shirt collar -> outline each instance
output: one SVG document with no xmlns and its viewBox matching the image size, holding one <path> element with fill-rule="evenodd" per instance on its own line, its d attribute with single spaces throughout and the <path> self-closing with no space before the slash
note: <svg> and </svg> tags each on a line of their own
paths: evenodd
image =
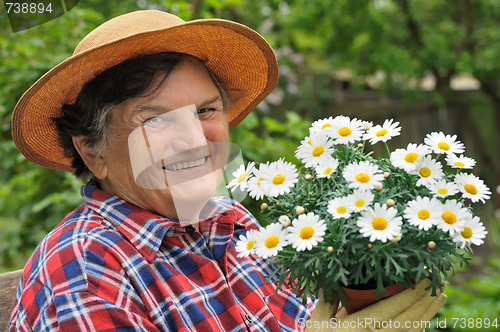
<svg viewBox="0 0 500 332">
<path fill-rule="evenodd" d="M 152 262 L 158 252 L 162 242 L 170 228 L 182 228 L 178 221 L 173 220 L 150 212 L 125 201 L 118 197 L 105 192 L 97 188 L 96 184 L 92 181 L 81 187 L 81 193 L 86 205 L 104 218 L 112 223 L 130 242 L 133 246 L 145 256 L 148 261 Z M 200 216 L 205 220 L 217 221 L 221 218 L 220 222 L 225 222 L 234 223 L 237 229 L 245 228 L 245 225 L 239 222 L 241 216 L 231 208 L 234 203 L 231 199 L 224 197 L 214 199 L 210 199 L 202 210 Z"/>
</svg>

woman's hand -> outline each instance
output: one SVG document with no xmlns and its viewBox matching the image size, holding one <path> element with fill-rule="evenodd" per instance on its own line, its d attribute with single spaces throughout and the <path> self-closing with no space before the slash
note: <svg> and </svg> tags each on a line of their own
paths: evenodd
<svg viewBox="0 0 500 332">
<path fill-rule="evenodd" d="M 306 322 L 308 332 L 331 331 L 357 332 L 374 331 L 406 331 L 410 332 L 423 331 L 426 323 L 432 319 L 442 306 L 446 299 L 446 295 L 438 291 L 438 296 L 430 296 L 431 290 L 424 290 L 431 285 L 430 279 L 425 279 L 416 284 L 415 289 L 409 289 L 388 298 L 384 299 L 357 312 L 347 316 L 345 309 L 337 310 L 339 308 L 333 308 L 321 298 L 318 303 L 314 311 L 310 320 Z"/>
</svg>

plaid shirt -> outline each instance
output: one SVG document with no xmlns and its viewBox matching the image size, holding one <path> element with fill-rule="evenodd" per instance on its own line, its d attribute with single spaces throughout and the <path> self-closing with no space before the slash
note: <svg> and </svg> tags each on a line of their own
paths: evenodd
<svg viewBox="0 0 500 332">
<path fill-rule="evenodd" d="M 266 262 L 256 257 L 237 258 L 235 243 L 246 230 L 259 228 L 256 220 L 242 205 L 228 198 L 219 198 L 210 201 L 208 218 L 200 222 L 200 233 L 192 226 L 181 227 L 178 222 L 150 213 L 102 191 L 90 184 L 81 190 L 85 202 L 65 218 L 39 245 L 25 267 L 10 323 L 10 331 L 243 331 L 286 331 L 303 330 L 299 322 L 308 319 L 313 308 L 310 301 L 306 307 L 285 287 L 275 293 L 275 284 L 266 283 L 264 277 L 273 270 Z"/>
</svg>

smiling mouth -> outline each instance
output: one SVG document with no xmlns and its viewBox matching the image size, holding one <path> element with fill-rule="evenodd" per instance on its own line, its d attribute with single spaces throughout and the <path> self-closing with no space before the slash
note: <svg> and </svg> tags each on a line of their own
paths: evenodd
<svg viewBox="0 0 500 332">
<path fill-rule="evenodd" d="M 209 157 L 210 156 L 206 156 L 204 157 L 196 160 L 185 162 L 180 162 L 167 165 L 163 167 L 162 168 L 169 171 L 174 171 L 196 167 L 205 164 Z"/>
</svg>

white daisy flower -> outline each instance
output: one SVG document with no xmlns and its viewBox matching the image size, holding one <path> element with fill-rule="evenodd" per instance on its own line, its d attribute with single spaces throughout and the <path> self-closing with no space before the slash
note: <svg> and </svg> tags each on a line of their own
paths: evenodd
<svg viewBox="0 0 500 332">
<path fill-rule="evenodd" d="M 305 148 L 308 148 L 308 145 L 311 145 L 312 140 L 311 139 L 309 136 L 306 136 L 301 142 L 301 143 L 297 148 L 295 152 L 296 154 L 299 150 L 300 151 Z"/>
<path fill-rule="evenodd" d="M 361 216 L 357 219 L 357 225 L 360 229 L 360 233 L 365 237 L 369 237 L 370 243 L 376 240 L 380 240 L 385 243 L 387 241 L 392 239 L 401 232 L 402 218 L 400 217 L 396 217 L 398 210 L 392 207 L 388 208 L 387 205 L 380 205 L 379 203 L 375 203 L 374 208 L 369 207 L 364 211 L 361 212 Z"/>
<path fill-rule="evenodd" d="M 430 191 L 433 195 L 433 196 L 442 198 L 455 195 L 458 191 L 458 187 L 455 183 L 451 182 L 447 182 L 447 181 L 443 179 L 441 180 L 434 182 L 436 183 L 431 183 L 426 186 Z"/>
<path fill-rule="evenodd" d="M 364 210 L 372 203 L 375 196 L 374 195 L 371 191 L 365 190 L 358 190 L 360 189 L 356 190 L 351 194 L 346 197 L 348 201 L 347 205 L 350 210 L 354 212 L 359 212 Z"/>
<path fill-rule="evenodd" d="M 452 236 L 457 233 L 462 231 L 466 219 L 470 217 L 470 214 L 467 209 L 463 207 L 463 205 L 455 200 L 449 200 L 440 205 L 438 214 L 441 215 L 436 227 L 448 233 Z"/>
<path fill-rule="evenodd" d="M 338 197 L 331 200 L 328 203 L 327 211 L 332 215 L 334 219 L 338 219 L 343 218 L 348 219 L 351 215 L 351 211 L 349 208 L 349 203 L 347 199 L 348 198 L 344 196 L 342 197 Z"/>
<path fill-rule="evenodd" d="M 430 199 L 429 197 L 422 197 L 418 196 L 415 200 L 409 201 L 407 207 L 404 211 L 404 217 L 410 224 L 419 228 L 425 231 L 429 230 L 433 225 L 437 225 L 441 217 L 440 212 L 441 203 L 434 198 Z"/>
<path fill-rule="evenodd" d="M 285 228 L 291 225 L 291 223 L 292 223 L 290 219 L 287 215 L 283 215 L 279 217 L 278 220 L 284 228 Z"/>
<path fill-rule="evenodd" d="M 337 170 L 339 163 L 338 159 L 331 158 L 322 163 L 321 163 L 315 167 L 316 175 L 316 177 L 321 178 L 330 178 L 333 173 Z"/>
<path fill-rule="evenodd" d="M 307 136 L 304 138 L 305 139 L 301 141 L 301 145 L 307 144 L 311 144 L 311 140 L 309 136 Z"/>
<path fill-rule="evenodd" d="M 310 143 L 308 142 L 299 146 L 295 152 L 296 157 L 302 160 L 306 167 L 313 167 L 318 165 L 318 164 L 327 162 L 330 159 L 332 159 L 331 155 L 334 151 L 333 145 L 333 141 L 328 139 L 327 133 L 325 131 L 321 131 L 311 136 Z"/>
<path fill-rule="evenodd" d="M 373 127 L 373 122 L 371 121 L 362 121 L 361 124 L 361 129 L 364 131 L 366 131 Z"/>
<path fill-rule="evenodd" d="M 285 162 L 283 158 L 282 158 L 277 161 L 272 162 L 266 170 L 265 174 L 261 173 L 261 177 L 264 179 L 261 182 L 262 189 L 264 190 L 266 196 L 271 197 L 276 197 L 284 194 L 290 192 L 290 188 L 298 181 L 298 176 L 296 168 L 293 164 L 289 162 Z"/>
<path fill-rule="evenodd" d="M 299 215 L 298 218 L 293 220 L 292 226 L 288 228 L 289 232 L 286 239 L 297 251 L 311 250 L 313 246 L 316 246 L 319 242 L 323 240 L 327 227 L 324 220 L 319 220 L 319 216 L 311 212 L 305 214 Z"/>
<path fill-rule="evenodd" d="M 248 191 L 250 196 L 255 199 L 258 200 L 262 199 L 266 193 L 262 184 L 262 181 L 267 174 L 268 179 L 271 175 L 268 175 L 269 162 L 265 163 L 267 164 L 262 163 L 259 165 L 259 169 L 253 168 L 253 175 L 248 181 Z"/>
<path fill-rule="evenodd" d="M 468 215 L 470 216 L 465 220 L 465 223 L 461 231 L 457 233 L 453 236 L 453 241 L 458 243 L 462 243 L 460 248 L 463 249 L 466 245 L 471 243 L 478 246 L 484 243 L 483 240 L 488 232 L 486 231 L 484 226 L 482 222 L 480 222 L 480 218 L 476 216 L 471 219 L 472 215 Z"/>
<path fill-rule="evenodd" d="M 393 118 L 389 120 L 385 120 L 382 126 L 378 125 L 374 126 L 368 130 L 365 134 L 363 138 L 364 140 L 368 140 L 372 145 L 380 141 L 385 142 L 393 137 L 400 135 L 401 127 L 398 127 L 399 122 L 393 122 Z"/>
<path fill-rule="evenodd" d="M 282 225 L 278 223 L 272 223 L 265 228 L 260 230 L 258 234 L 258 239 L 255 245 L 255 250 L 257 255 L 262 258 L 265 259 L 271 256 L 275 256 L 280 251 L 288 244 L 286 238 L 288 231 L 282 227 Z"/>
<path fill-rule="evenodd" d="M 452 153 L 460 154 L 464 152 L 465 149 L 464 144 L 459 141 L 456 141 L 456 135 L 450 136 L 452 135 L 446 135 L 442 132 L 436 133 L 438 132 L 433 132 L 425 136 L 424 143 L 430 147 L 434 153 L 440 154 L 445 153 L 447 154 Z"/>
<path fill-rule="evenodd" d="M 353 188 L 357 188 L 365 190 L 369 190 L 373 189 L 375 185 L 380 184 L 383 179 L 384 181 L 384 175 L 377 166 L 367 161 L 362 161 L 358 163 L 351 163 L 345 167 L 343 172 L 343 176 L 346 181 L 350 182 L 349 187 Z"/>
<path fill-rule="evenodd" d="M 453 168 L 466 169 L 471 169 L 475 166 L 476 162 L 474 159 L 461 155 L 457 157 L 455 154 L 449 154 L 446 156 L 446 160 L 447 164 Z"/>
<path fill-rule="evenodd" d="M 406 149 L 397 149 L 391 153 L 390 158 L 391 164 L 408 172 L 411 172 L 415 170 L 416 164 L 417 159 L 425 156 L 431 153 L 430 149 L 426 146 L 422 144 L 418 145 L 417 144 L 409 143 Z"/>
<path fill-rule="evenodd" d="M 239 253 L 237 256 L 239 258 L 246 257 L 250 255 L 251 254 L 255 254 L 255 245 L 257 241 L 258 237 L 258 231 L 254 229 L 247 231 L 245 235 L 240 235 L 239 240 L 236 245 L 235 251 Z"/>
<path fill-rule="evenodd" d="M 320 119 L 313 122 L 310 128 L 309 127 L 309 132 L 312 134 L 318 133 L 319 132 L 330 127 L 334 124 L 335 120 L 331 116 L 328 118 Z"/>
<path fill-rule="evenodd" d="M 348 116 L 337 116 L 334 120 L 330 127 L 325 128 L 325 130 L 332 139 L 334 139 L 334 144 L 342 144 L 353 143 L 361 140 L 364 133 L 361 128 L 361 121 L 355 118 L 351 120 Z"/>
<path fill-rule="evenodd" d="M 420 177 L 416 184 L 418 186 L 426 186 L 434 183 L 439 180 L 444 176 L 444 172 L 442 170 L 442 166 L 440 162 L 436 161 L 429 155 L 417 160 L 415 171 L 410 173 L 420 176 Z"/>
<path fill-rule="evenodd" d="M 485 204 L 485 199 L 489 199 L 491 192 L 489 188 L 484 184 L 483 180 L 477 177 L 472 174 L 462 173 L 458 173 L 455 177 L 454 181 L 465 198 L 469 198 L 474 203 L 480 200 Z"/>
<path fill-rule="evenodd" d="M 240 190 L 243 191 L 248 187 L 248 183 L 247 181 L 252 177 L 252 173 L 254 169 L 255 163 L 256 162 L 249 162 L 246 168 L 243 164 L 236 170 L 236 171 L 231 174 L 236 178 L 232 180 L 226 187 L 227 189 L 231 188 L 231 192 L 235 192 L 233 191 L 238 187 L 240 187 Z"/>
</svg>

